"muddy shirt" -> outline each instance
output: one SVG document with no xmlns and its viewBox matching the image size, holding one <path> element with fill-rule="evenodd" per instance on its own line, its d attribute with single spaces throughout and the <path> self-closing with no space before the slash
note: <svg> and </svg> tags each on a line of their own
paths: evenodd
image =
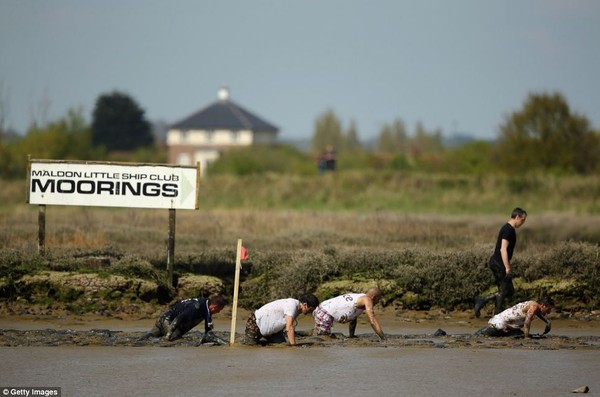
<svg viewBox="0 0 600 397">
<path fill-rule="evenodd" d="M 205 322 L 205 332 L 209 331 L 209 326 L 212 322 L 212 318 L 208 306 L 208 300 L 204 298 L 193 298 L 180 301 L 169 307 L 161 316 L 169 322 L 173 329 L 179 329 L 181 336 L 203 321 Z"/>
<path fill-rule="evenodd" d="M 527 301 L 519 303 L 512 307 L 505 310 L 494 316 L 488 321 L 488 325 L 496 329 L 507 331 L 514 329 L 520 329 L 524 327 L 524 325 L 527 313 L 527 307 L 534 301 Z"/>
<path fill-rule="evenodd" d="M 366 295 L 364 294 L 351 293 L 338 296 L 325 301 L 319 305 L 321 309 L 327 312 L 336 321 L 340 323 L 345 323 L 355 319 L 363 313 L 365 309 L 360 309 L 355 306 L 358 299 Z"/>
<path fill-rule="evenodd" d="M 281 331 L 286 328 L 286 316 L 291 316 L 294 320 L 300 314 L 300 301 L 292 298 L 287 299 L 281 299 L 266 304 L 257 310 L 255 312 L 256 322 L 263 336 L 269 336 Z"/>
</svg>

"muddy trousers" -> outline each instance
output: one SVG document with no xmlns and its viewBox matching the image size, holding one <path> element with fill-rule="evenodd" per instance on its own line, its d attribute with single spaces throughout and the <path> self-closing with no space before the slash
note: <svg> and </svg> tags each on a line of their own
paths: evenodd
<svg viewBox="0 0 600 397">
<path fill-rule="evenodd" d="M 494 315 L 498 314 L 504 310 L 503 301 L 504 303 L 505 298 L 509 298 L 513 296 L 514 292 L 514 288 L 512 280 L 512 275 L 507 275 L 503 263 L 498 261 L 492 256 L 489 261 L 489 267 L 494 274 L 495 282 L 498 288 L 497 292 L 481 298 L 484 302 L 483 305 L 490 301 L 494 300 L 495 304 Z"/>
</svg>

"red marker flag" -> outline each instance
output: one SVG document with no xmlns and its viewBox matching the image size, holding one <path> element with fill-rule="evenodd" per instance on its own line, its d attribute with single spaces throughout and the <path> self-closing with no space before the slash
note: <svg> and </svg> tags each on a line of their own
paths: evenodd
<svg viewBox="0 0 600 397">
<path fill-rule="evenodd" d="M 240 257 L 240 258 L 243 262 L 243 260 L 248 260 L 249 258 L 248 252 L 247 251 L 243 245 L 241 248 Z"/>
</svg>

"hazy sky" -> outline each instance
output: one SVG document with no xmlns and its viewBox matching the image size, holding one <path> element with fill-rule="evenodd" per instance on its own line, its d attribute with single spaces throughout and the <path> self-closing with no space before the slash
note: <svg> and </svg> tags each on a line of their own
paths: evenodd
<svg viewBox="0 0 600 397">
<path fill-rule="evenodd" d="M 574 111 L 587 117 L 595 128 L 600 128 L 600 0 L 414 0 L 341 1 L 229 0 L 208 1 L 120 0 L 83 1 L 79 0 L 0 0 L 0 98 L 7 108 L 8 125 L 22 133 L 34 118 L 40 118 L 47 103 L 46 121 L 57 120 L 72 108 L 82 108 L 89 122 L 97 96 L 117 90 L 128 94 L 146 111 L 147 120 L 173 123 L 216 101 L 219 87 L 229 86 L 232 100 L 280 128 L 280 139 L 311 138 L 315 119 L 331 107 L 346 126 L 355 119 L 361 140 L 376 136 L 383 124 L 402 118 L 411 133 L 419 120 L 428 130 L 439 129 L 448 137 L 456 131 L 493 139 L 505 116 L 521 108 L 529 92 L 562 92 Z"/>
</svg>

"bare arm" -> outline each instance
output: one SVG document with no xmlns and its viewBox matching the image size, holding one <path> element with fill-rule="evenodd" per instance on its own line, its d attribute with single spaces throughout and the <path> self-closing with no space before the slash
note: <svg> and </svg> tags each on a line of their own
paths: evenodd
<svg viewBox="0 0 600 397">
<path fill-rule="evenodd" d="M 547 323 L 547 320 L 543 317 L 539 311 L 539 305 L 536 303 L 532 303 L 527 310 L 526 317 L 524 323 L 524 333 L 526 338 L 530 336 L 530 330 L 531 324 L 535 316 L 537 316 L 543 319 L 543 321 Z"/>
<path fill-rule="evenodd" d="M 384 339 L 384 334 L 381 327 L 376 318 L 373 310 L 372 309 L 369 311 L 367 311 L 367 314 L 372 327 L 376 334 L 382 339 Z"/>
<path fill-rule="evenodd" d="M 369 319 L 371 325 L 376 334 L 382 339 L 384 339 L 384 335 L 381 327 L 375 315 L 372 300 L 366 296 L 362 296 L 357 303 L 364 306 L 366 312 Z"/>
<path fill-rule="evenodd" d="M 291 316 L 286 316 L 286 328 L 288 339 L 290 345 L 296 345 L 295 333 L 294 324 L 294 318 Z"/>
</svg>

